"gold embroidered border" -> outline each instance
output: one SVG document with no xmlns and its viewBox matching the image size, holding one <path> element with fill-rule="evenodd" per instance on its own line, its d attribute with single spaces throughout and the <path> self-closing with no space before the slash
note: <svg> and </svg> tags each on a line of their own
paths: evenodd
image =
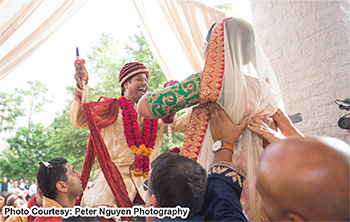
<svg viewBox="0 0 350 222">
<path fill-rule="evenodd" d="M 208 174 L 209 175 L 213 173 L 217 174 L 221 174 L 225 173 L 225 177 L 227 177 L 231 178 L 234 183 L 237 182 L 241 186 L 239 187 L 243 187 L 244 180 L 243 176 L 244 178 L 246 174 L 238 165 L 231 162 L 221 161 L 216 161 L 211 165 L 209 169 Z M 229 169 L 233 170 L 231 172 L 227 172 L 228 168 Z"/>
<path fill-rule="evenodd" d="M 206 103 L 208 101 L 217 101 L 222 85 L 222 80 L 224 72 L 225 55 L 224 54 L 224 21 L 231 18 L 226 18 L 216 24 L 214 28 L 211 36 L 210 41 L 208 52 L 208 56 L 203 72 L 201 81 L 200 96 L 199 100 L 200 104 Z M 209 120 L 209 112 L 206 107 L 195 107 L 198 109 L 193 109 L 190 121 L 188 127 L 186 131 L 186 135 L 184 141 L 180 154 L 192 159 L 197 160 L 206 131 L 208 126 Z"/>
<path fill-rule="evenodd" d="M 202 144 L 208 125 L 209 121 L 209 112 L 207 108 L 203 108 L 199 106 L 193 108 L 191 117 L 186 131 L 186 135 L 184 141 L 180 154 L 196 161 L 199 154 L 200 148 Z"/>
<path fill-rule="evenodd" d="M 246 175 L 246 173 L 241 167 L 234 163 L 225 161 L 214 161 L 216 162 L 212 163 L 208 171 L 208 174 L 210 174 L 211 168 L 218 166 L 227 167 L 235 171 L 241 175 L 245 177 Z"/>
<path fill-rule="evenodd" d="M 200 105 L 209 101 L 217 101 L 220 92 L 222 87 L 222 80 L 224 72 L 225 64 L 224 41 L 224 23 L 225 19 L 216 24 L 213 31 L 211 36 L 210 41 L 208 52 L 208 58 L 207 56 L 205 67 L 203 71 L 203 75 L 201 84 L 200 97 Z"/>
</svg>

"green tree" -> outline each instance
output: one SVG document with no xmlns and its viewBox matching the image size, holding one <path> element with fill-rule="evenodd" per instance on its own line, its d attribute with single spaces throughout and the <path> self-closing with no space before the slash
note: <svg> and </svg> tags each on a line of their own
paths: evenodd
<svg viewBox="0 0 350 222">
<path fill-rule="evenodd" d="M 50 137 L 52 130 L 43 126 L 42 124 L 33 124 L 32 121 L 33 116 L 39 114 L 44 111 L 44 105 L 51 101 L 47 97 L 48 90 L 44 85 L 44 84 L 38 81 L 33 82 L 29 81 L 26 89 L 16 90 L 12 98 L 14 105 L 18 109 L 12 109 L 13 111 L 12 115 L 17 117 L 23 115 L 23 111 L 26 110 L 28 120 L 27 127 L 20 127 L 12 138 L 6 139 L 9 146 L 2 154 L 0 158 L 1 168 L 1 174 L 13 177 L 14 176 L 31 179 L 34 180 L 38 165 L 38 161 L 50 159 L 56 155 L 55 150 L 48 147 L 46 143 Z M 18 105 L 22 102 L 23 109 Z M 14 121 L 16 118 L 12 118 Z"/>
<path fill-rule="evenodd" d="M 144 36 L 141 31 L 140 27 L 138 27 L 138 30 L 133 36 L 129 36 L 129 40 L 126 43 L 124 47 L 125 51 L 127 52 L 125 58 L 122 58 L 124 62 L 136 61 L 144 64 L 148 69 L 150 73 L 149 86 L 149 91 L 158 91 L 162 89 L 167 80 L 159 65 L 152 52 Z"/>
<path fill-rule="evenodd" d="M 31 182 L 35 178 L 38 167 L 39 161 L 47 161 L 53 158 L 57 155 L 57 150 L 50 147 L 46 144 L 48 140 L 51 136 L 52 131 L 41 124 L 31 124 L 30 128 L 21 127 L 17 131 L 15 136 L 7 140 L 9 148 L 5 150 L 1 159 L 0 158 L 1 170 L 1 175 L 11 177 L 15 176 L 18 178 L 28 178 Z"/>
<path fill-rule="evenodd" d="M 28 120 L 28 128 L 29 130 L 31 123 L 32 125 L 32 118 L 34 114 L 38 114 L 44 111 L 44 105 L 50 102 L 52 102 L 49 98 L 48 100 L 47 94 L 48 90 L 44 84 L 39 81 L 28 81 L 28 88 L 26 89 L 19 90 L 20 93 L 25 97 L 27 102 L 28 102 L 27 110 Z"/>
<path fill-rule="evenodd" d="M 227 3 L 223 3 L 218 5 L 214 5 L 214 7 L 226 13 L 226 15 L 234 16 L 235 17 L 239 17 L 237 13 L 235 13 L 233 9 L 236 9 L 240 7 L 237 4 L 237 2 L 225 2 Z"/>
<path fill-rule="evenodd" d="M 50 148 L 57 151 L 57 155 L 60 156 L 65 157 L 70 164 L 74 166 L 76 170 L 81 171 L 83 167 L 84 160 L 89 136 L 89 130 L 86 128 L 81 128 L 75 127 L 71 124 L 70 119 L 70 105 L 67 105 L 62 113 L 58 114 L 51 125 L 52 133 L 52 137 L 49 138 L 47 144 Z"/>
<path fill-rule="evenodd" d="M 120 93 L 120 89 L 118 81 L 118 75 L 123 63 L 118 52 L 118 46 L 117 42 L 114 37 L 111 33 L 101 33 L 100 38 L 97 43 L 91 46 L 91 52 L 87 54 L 88 62 L 87 60 L 88 65 L 92 67 L 89 71 L 89 100 L 93 101 L 97 100 L 100 96 L 113 97 L 117 97 Z"/>
<path fill-rule="evenodd" d="M 17 88 L 13 94 L 12 94 L 1 92 L 0 93 L 0 137 L 2 132 L 10 132 L 14 130 L 15 129 L 16 121 L 18 117 L 23 116 L 24 112 L 22 107 L 21 106 L 22 102 L 22 98 L 18 94 Z"/>
</svg>

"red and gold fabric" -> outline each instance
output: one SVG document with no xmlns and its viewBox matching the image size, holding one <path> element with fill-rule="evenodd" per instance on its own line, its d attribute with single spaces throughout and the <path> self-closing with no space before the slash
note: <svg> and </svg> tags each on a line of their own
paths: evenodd
<svg viewBox="0 0 350 222">
<path fill-rule="evenodd" d="M 119 74 L 119 78 L 118 78 L 120 86 L 122 87 L 122 86 L 126 80 L 138 74 L 145 74 L 147 78 L 147 82 L 149 79 L 149 72 L 146 66 L 141 63 L 137 62 L 128 62 L 130 63 L 126 63 L 121 69 Z"/>
<path fill-rule="evenodd" d="M 209 101 L 217 102 L 222 86 L 222 82 L 224 71 L 225 58 L 224 43 L 224 28 L 223 24 L 226 19 L 217 23 L 214 27 L 210 40 L 211 44 L 209 44 L 208 54 L 202 76 L 201 81 L 200 96 L 200 100 L 199 102 L 201 106 L 194 108 L 186 133 L 185 139 L 180 154 L 192 159 L 197 160 L 209 122 L 209 113 L 208 108 L 204 105 Z"/>
</svg>

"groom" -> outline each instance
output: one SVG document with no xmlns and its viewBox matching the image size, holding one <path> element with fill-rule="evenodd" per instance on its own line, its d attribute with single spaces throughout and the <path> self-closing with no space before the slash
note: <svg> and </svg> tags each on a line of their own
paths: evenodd
<svg viewBox="0 0 350 222">
<path fill-rule="evenodd" d="M 98 101 L 92 102 L 88 102 L 88 75 L 84 66 L 84 61 L 78 59 L 75 64 L 76 70 L 75 78 L 77 83 L 75 90 L 75 96 L 71 108 L 71 121 L 74 126 L 82 128 L 89 128 L 90 134 L 87 152 L 82 173 L 82 179 L 83 187 L 86 188 L 87 183 L 94 160 L 96 155 L 98 161 L 95 166 L 96 168 L 96 174 L 92 182 L 91 187 L 85 189 L 81 202 L 81 206 L 98 207 L 98 206 L 117 207 L 130 207 L 136 202 L 142 203 L 145 197 L 146 192 L 142 189 L 142 183 L 144 179 L 148 177 L 149 169 L 149 163 L 159 155 L 163 134 L 167 132 L 167 125 L 158 119 L 150 120 L 145 119 L 137 114 L 135 108 L 138 101 L 148 91 L 149 72 L 146 66 L 138 62 L 130 62 L 125 64 L 120 71 L 118 80 L 121 87 L 121 96 L 117 99 L 113 98 L 101 97 Z M 175 119 L 172 125 L 174 132 L 185 132 L 190 115 L 186 115 Z"/>
</svg>

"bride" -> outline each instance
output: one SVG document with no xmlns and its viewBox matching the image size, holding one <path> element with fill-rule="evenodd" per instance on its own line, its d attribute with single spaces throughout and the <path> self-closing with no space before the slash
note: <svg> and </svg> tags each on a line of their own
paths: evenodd
<svg viewBox="0 0 350 222">
<path fill-rule="evenodd" d="M 278 107 L 283 107 L 280 91 L 274 72 L 266 56 L 263 51 L 258 37 L 250 24 L 242 19 L 234 18 L 227 18 L 216 23 L 209 31 L 205 51 L 206 60 L 203 72 L 197 73 L 178 83 L 159 92 L 146 94 L 138 102 L 138 112 L 146 118 L 161 118 L 184 108 L 196 105 L 193 109 L 191 119 L 187 129 L 184 143 L 180 153 L 199 162 L 207 170 L 213 161 L 214 153 L 212 149 L 213 142 L 210 130 L 208 128 L 210 116 L 206 104 L 209 100 L 218 102 L 225 110 L 234 123 L 238 124 L 246 116 L 262 115 L 268 117 L 275 113 Z M 235 145 L 232 160 L 245 170 L 247 174 L 242 193 L 241 202 L 247 216 L 252 221 L 258 221 L 266 219 L 261 212 L 261 200 L 255 188 L 256 176 L 259 158 L 263 151 L 261 137 L 246 128 L 241 137 Z"/>
</svg>

